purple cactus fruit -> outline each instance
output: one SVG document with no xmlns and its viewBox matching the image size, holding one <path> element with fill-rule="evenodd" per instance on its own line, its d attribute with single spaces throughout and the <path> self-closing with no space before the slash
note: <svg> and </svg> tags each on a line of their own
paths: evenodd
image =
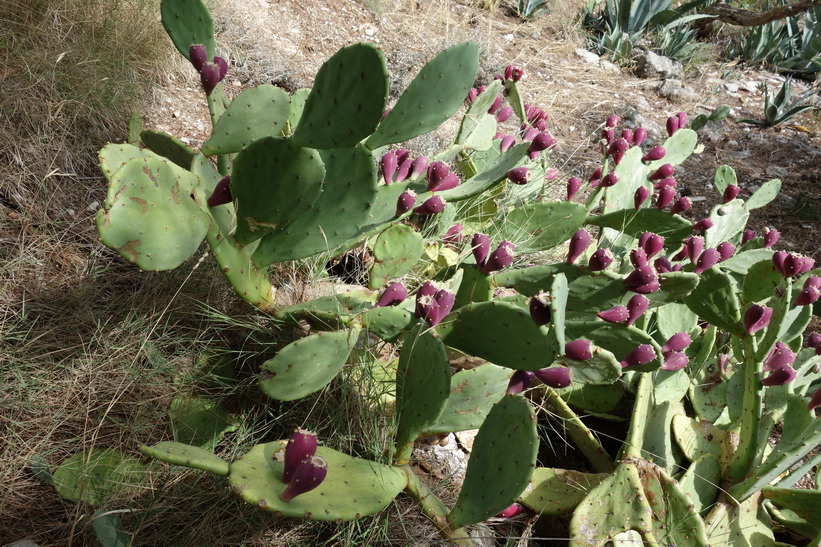
<svg viewBox="0 0 821 547">
<path fill-rule="evenodd" d="M 574 200 L 578 193 L 582 185 L 582 180 L 577 177 L 569 177 L 567 184 L 567 193 L 566 200 L 570 201 Z"/>
<path fill-rule="evenodd" d="M 669 205 L 673 200 L 675 196 L 675 188 L 666 185 L 661 187 L 658 191 L 657 199 L 655 205 L 657 209 L 663 209 Z"/>
<path fill-rule="evenodd" d="M 729 242 L 726 241 L 719 244 L 716 249 L 719 254 L 719 261 L 722 262 L 727 260 L 732 257 L 735 253 L 736 247 Z"/>
<path fill-rule="evenodd" d="M 448 165 L 439 161 L 437 161 L 430 164 L 427 169 L 427 174 L 428 190 L 437 185 L 448 175 L 450 174 L 450 169 Z"/>
<path fill-rule="evenodd" d="M 471 245 L 473 254 L 477 265 L 481 268 L 486 262 L 487 258 L 490 253 L 490 240 L 488 236 L 482 233 L 477 232 L 472 237 Z"/>
<path fill-rule="evenodd" d="M 327 463 L 321 456 L 309 456 L 301 461 L 287 487 L 283 492 L 280 497 L 283 501 L 287 502 L 298 496 L 314 489 L 322 483 L 327 474 Z"/>
<path fill-rule="evenodd" d="M 538 119 L 533 122 L 535 128 L 539 130 L 540 131 L 546 131 L 547 127 L 547 121 L 546 117 L 547 115 L 543 113 L 544 117 Z"/>
<path fill-rule="evenodd" d="M 762 379 L 761 384 L 764 386 L 778 386 L 785 385 L 793 381 L 797 377 L 797 372 L 789 365 L 785 365 L 775 369 L 766 378 Z"/>
<path fill-rule="evenodd" d="M 525 167 L 519 167 L 511 169 L 509 172 L 508 170 L 507 176 L 508 180 L 513 183 L 518 185 L 522 185 L 526 184 L 531 180 L 532 174 L 529 168 Z"/>
<path fill-rule="evenodd" d="M 220 80 L 220 70 L 219 66 L 213 63 L 205 63 L 200 71 L 201 83 L 206 95 L 210 95 Z"/>
<path fill-rule="evenodd" d="M 448 229 L 443 238 L 443 242 L 447 245 L 455 247 L 460 245 L 465 237 L 463 233 L 464 227 L 461 223 L 457 223 Z"/>
<path fill-rule="evenodd" d="M 434 296 L 434 300 L 438 306 L 437 311 L 437 316 L 434 323 L 429 326 L 435 326 L 451 312 L 455 302 L 455 294 L 443 289 L 438 291 Z"/>
<path fill-rule="evenodd" d="M 821 346 L 821 333 L 811 333 L 805 342 L 805 348 L 816 348 Z"/>
<path fill-rule="evenodd" d="M 633 145 L 640 146 L 644 142 L 647 136 L 647 132 L 646 129 L 639 127 L 634 132 Z"/>
<path fill-rule="evenodd" d="M 562 366 L 555 366 L 553 367 L 544 368 L 535 372 L 537 378 L 543 383 L 549 387 L 559 389 L 567 387 L 571 384 L 572 378 L 571 372 L 569 368 Z"/>
<path fill-rule="evenodd" d="M 486 113 L 491 114 L 496 114 L 501 107 L 504 98 L 502 94 L 498 94 L 491 106 Z"/>
<path fill-rule="evenodd" d="M 782 367 L 792 365 L 796 359 L 796 355 L 785 343 L 778 341 L 774 346 L 763 363 L 763 371 L 772 371 Z"/>
<path fill-rule="evenodd" d="M 667 273 L 673 270 L 673 267 L 668 258 L 663 256 L 658 258 L 653 262 L 653 266 L 657 273 Z"/>
<path fill-rule="evenodd" d="M 505 104 L 499 111 L 495 116 L 498 123 L 504 122 L 511 118 L 513 114 L 513 110 L 511 106 Z"/>
<path fill-rule="evenodd" d="M 500 152 L 504 153 L 512 147 L 516 140 L 514 136 L 510 135 L 506 135 L 508 136 L 503 137 L 500 143 Z"/>
<path fill-rule="evenodd" d="M 649 176 L 649 180 L 661 180 L 670 177 L 672 177 L 675 172 L 675 167 L 668 163 L 661 166 Z"/>
<path fill-rule="evenodd" d="M 522 506 L 518 503 L 514 503 L 507 508 L 500 512 L 497 516 L 499 518 L 511 518 L 519 514 L 524 510 Z"/>
<path fill-rule="evenodd" d="M 547 132 L 538 132 L 533 139 L 528 149 L 528 153 L 536 152 L 540 152 L 549 148 L 550 148 L 556 144 L 556 140 Z"/>
<path fill-rule="evenodd" d="M 287 484 L 290 483 L 298 467 L 303 460 L 312 456 L 316 453 L 317 445 L 317 438 L 315 434 L 307 430 L 300 429 L 296 429 L 287 442 L 284 454 L 284 470 L 282 478 L 282 482 Z"/>
<path fill-rule="evenodd" d="M 207 198 L 207 203 L 209 207 L 214 207 L 232 202 L 232 196 L 230 188 L 230 175 L 222 178 L 217 184 L 211 196 Z"/>
<path fill-rule="evenodd" d="M 821 388 L 816 389 L 809 402 L 807 406 L 807 410 L 811 411 L 815 410 L 819 406 L 821 406 Z"/>
<path fill-rule="evenodd" d="M 193 44 L 189 46 L 189 60 L 197 72 L 200 72 L 202 68 L 208 61 L 208 54 L 205 46 L 201 44 Z"/>
<path fill-rule="evenodd" d="M 634 208 L 639 209 L 642 205 L 648 198 L 651 192 L 649 188 L 645 186 L 639 186 L 635 192 L 634 197 Z"/>
<path fill-rule="evenodd" d="M 782 251 L 774 253 L 773 262 L 779 272 L 786 277 L 791 277 L 801 275 L 811 270 L 815 264 L 812 258 L 793 253 L 786 253 L 786 256 L 781 255 Z M 777 261 L 776 256 L 780 259 Z M 780 261 L 780 269 L 778 263 Z"/>
<path fill-rule="evenodd" d="M 772 259 L 773 265 L 775 269 L 784 275 L 783 270 L 784 272 L 784 264 L 788 255 L 788 252 L 781 250 L 783 251 L 778 251 L 774 253 Z"/>
<path fill-rule="evenodd" d="M 619 136 L 630 144 L 634 143 L 633 142 L 634 134 L 632 130 L 628 129 L 624 129 Z"/>
<path fill-rule="evenodd" d="M 606 188 L 614 186 L 618 181 L 619 177 L 613 172 L 607 174 L 601 179 L 599 183 L 601 187 Z"/>
<path fill-rule="evenodd" d="M 396 212 L 396 216 L 401 216 L 412 209 L 415 205 L 416 201 L 416 194 L 411 190 L 406 190 L 398 197 Z"/>
<path fill-rule="evenodd" d="M 679 351 L 672 351 L 664 355 L 664 361 L 661 367 L 662 370 L 671 371 L 679 370 L 685 368 L 689 362 L 687 355 Z"/>
<path fill-rule="evenodd" d="M 599 249 L 592 254 L 588 263 L 588 267 L 590 270 L 595 272 L 604 270 L 610 266 L 614 259 L 614 255 L 610 250 L 605 248 L 606 249 Z"/>
<path fill-rule="evenodd" d="M 634 270 L 625 278 L 624 283 L 625 287 L 630 291 L 640 294 L 648 294 L 656 291 L 660 288 L 656 272 L 649 266 L 645 265 Z"/>
<path fill-rule="evenodd" d="M 755 237 L 755 233 L 754 231 L 750 229 L 745 229 L 742 235 L 742 239 L 741 241 L 742 245 L 745 244 L 750 241 Z"/>
<path fill-rule="evenodd" d="M 395 151 L 391 151 L 383 155 L 381 161 L 381 171 L 386 184 L 391 184 L 393 181 L 394 175 L 398 165 L 398 159 Z"/>
<path fill-rule="evenodd" d="M 537 135 L 541 133 L 538 129 L 531 127 L 524 132 L 522 139 L 523 141 L 532 142 Z"/>
<path fill-rule="evenodd" d="M 674 202 L 670 210 L 671 214 L 678 214 L 688 210 L 691 208 L 692 204 L 689 198 L 684 196 Z"/>
<path fill-rule="evenodd" d="M 520 68 L 513 65 L 509 65 L 505 68 L 504 75 L 504 80 L 512 80 L 513 82 L 517 82 L 524 77 L 524 69 Z"/>
<path fill-rule="evenodd" d="M 649 363 L 655 359 L 656 359 L 656 352 L 652 345 L 644 344 L 637 347 L 627 354 L 625 358 L 621 363 L 622 367 L 635 366 L 640 366 Z"/>
<path fill-rule="evenodd" d="M 642 157 L 642 161 L 647 162 L 657 161 L 663 158 L 666 154 L 666 150 L 661 146 L 654 146 L 646 155 Z"/>
<path fill-rule="evenodd" d="M 499 245 L 489 256 L 484 265 L 480 267 L 481 271 L 486 274 L 498 271 L 511 265 L 515 257 L 515 245 L 509 241 L 502 241 Z"/>
<path fill-rule="evenodd" d="M 805 289 L 812 287 L 819 289 L 821 289 L 821 277 L 816 275 L 812 275 L 807 278 L 804 283 L 802 288 Z"/>
<path fill-rule="evenodd" d="M 692 225 L 692 229 L 695 231 L 705 231 L 713 227 L 713 221 L 709 218 L 703 218 Z"/>
<path fill-rule="evenodd" d="M 507 394 L 516 395 L 524 391 L 530 387 L 535 379 L 535 373 L 531 371 L 525 371 L 517 370 L 511 377 L 506 392 Z"/>
<path fill-rule="evenodd" d="M 396 150 L 397 163 L 400 164 L 409 159 L 410 153 L 408 149 L 404 148 L 400 148 Z"/>
<path fill-rule="evenodd" d="M 610 146 L 615 139 L 615 134 L 614 130 L 610 129 L 606 129 L 602 131 L 601 138 L 605 146 Z"/>
<path fill-rule="evenodd" d="M 569 248 L 566 263 L 569 265 L 573 264 L 584 252 L 587 248 L 591 240 L 590 236 L 584 229 L 580 229 L 570 238 Z"/>
<path fill-rule="evenodd" d="M 720 371 L 724 373 L 728 370 L 729 364 L 729 356 L 726 354 L 719 354 L 717 357 L 717 365 Z"/>
<path fill-rule="evenodd" d="M 445 201 L 440 195 L 435 195 L 424 202 L 419 206 L 414 209 L 414 213 L 424 216 L 436 214 L 442 212 L 446 205 Z"/>
<path fill-rule="evenodd" d="M 415 178 L 426 172 L 429 162 L 428 158 L 425 156 L 418 156 L 413 162 L 411 169 L 410 177 Z"/>
<path fill-rule="evenodd" d="M 436 322 L 438 315 L 438 304 L 433 295 L 422 294 L 421 291 L 417 293 L 415 309 L 415 315 L 425 321 L 430 325 Z"/>
<path fill-rule="evenodd" d="M 641 294 L 635 294 L 628 302 L 626 306 L 628 313 L 628 319 L 626 323 L 628 326 L 632 325 L 642 316 L 649 306 L 649 300 Z"/>
<path fill-rule="evenodd" d="M 629 319 L 629 310 L 624 306 L 618 306 L 596 313 L 597 317 L 609 323 L 626 323 Z"/>
<path fill-rule="evenodd" d="M 511 80 L 513 76 L 514 65 L 509 65 L 505 67 L 503 75 L 503 79 L 506 80 Z"/>
<path fill-rule="evenodd" d="M 402 303 L 408 297 L 408 291 L 402 283 L 396 282 L 390 284 L 380 296 L 373 308 L 385 307 L 390 306 L 395 306 Z"/>
<path fill-rule="evenodd" d="M 540 326 L 546 325 L 550 323 L 552 316 L 551 308 L 550 307 L 551 297 L 549 293 L 544 291 L 541 291 L 531 298 L 529 304 L 529 309 L 531 317 L 536 324 Z"/>
<path fill-rule="evenodd" d="M 705 240 L 700 236 L 694 236 L 685 239 L 684 243 L 686 251 L 686 257 L 693 263 L 695 263 L 704 250 Z"/>
<path fill-rule="evenodd" d="M 592 349 L 592 345 L 589 340 L 581 339 L 576 339 L 565 344 L 565 357 L 570 360 L 582 362 L 593 358 Z"/>
<path fill-rule="evenodd" d="M 677 115 L 679 124 L 679 128 L 682 129 L 687 125 L 688 121 L 688 117 L 687 113 L 683 112 L 679 112 Z"/>
<path fill-rule="evenodd" d="M 636 268 L 647 265 L 648 259 L 646 252 L 642 248 L 637 248 L 630 251 L 629 257 L 630 261 L 633 265 Z"/>
<path fill-rule="evenodd" d="M 698 258 L 693 273 L 700 274 L 712 267 L 720 261 L 720 253 L 715 249 L 712 248 L 704 250 Z"/>
<path fill-rule="evenodd" d="M 394 182 L 403 182 L 408 178 L 413 162 L 410 158 L 406 158 L 406 159 L 402 161 L 397 170 L 394 180 Z"/>
<path fill-rule="evenodd" d="M 614 115 L 609 116 L 606 121 L 606 126 L 609 128 L 615 128 L 620 122 L 621 121 L 619 116 L 614 114 Z"/>
<path fill-rule="evenodd" d="M 734 184 L 729 184 L 723 193 L 722 199 L 722 203 L 726 204 L 727 203 L 735 199 L 739 195 L 740 191 L 740 187 Z"/>
<path fill-rule="evenodd" d="M 659 190 L 664 187 L 668 187 L 675 188 L 677 185 L 677 180 L 673 177 L 668 177 L 656 182 L 653 186 L 655 190 Z"/>
<path fill-rule="evenodd" d="M 630 146 L 627 140 L 622 138 L 618 138 L 613 141 L 608 150 L 608 153 L 613 157 L 614 164 L 618 165 L 621 161 Z"/>
<path fill-rule="evenodd" d="M 228 70 L 228 66 L 227 61 L 223 58 L 215 55 L 214 59 L 214 63 L 219 67 L 220 71 L 219 77 L 219 81 L 222 81 L 226 75 Z"/>
<path fill-rule="evenodd" d="M 433 297 L 438 291 L 437 287 L 430 281 L 425 281 L 420 287 L 417 293 L 417 297 L 424 296 L 429 296 Z"/>
<path fill-rule="evenodd" d="M 469 103 L 473 103 L 478 96 L 479 92 L 477 88 L 471 88 L 468 92 L 467 96 L 467 100 Z"/>
<path fill-rule="evenodd" d="M 678 117 L 672 116 L 667 119 L 666 124 L 666 131 L 669 136 L 673 136 L 679 128 L 679 122 Z"/>
<path fill-rule="evenodd" d="M 780 234 L 777 230 L 766 227 L 762 230 L 763 236 L 763 247 L 768 248 L 772 247 L 780 238 Z"/>
<path fill-rule="evenodd" d="M 601 179 L 602 173 L 602 168 L 597 168 L 591 175 L 588 180 L 590 181 L 597 180 Z"/>
<path fill-rule="evenodd" d="M 821 296 L 821 290 L 815 287 L 810 286 L 800 291 L 794 302 L 794 306 L 802 306 L 811 305 L 817 302 Z"/>
<path fill-rule="evenodd" d="M 657 254 L 663 249 L 665 241 L 664 237 L 651 232 L 644 232 L 639 239 L 639 244 L 645 252 L 648 258 L 651 258 Z"/>
<path fill-rule="evenodd" d="M 443 191 L 448 190 L 454 188 L 458 185 L 460 181 L 456 173 L 450 173 L 436 183 L 432 183 L 428 185 L 428 190 L 433 192 L 438 191 Z"/>
<path fill-rule="evenodd" d="M 752 304 L 745 312 L 743 320 L 746 334 L 754 334 L 769 325 L 772 315 L 772 309 L 768 307 L 756 304 Z"/>
<path fill-rule="evenodd" d="M 670 337 L 662 347 L 662 352 L 670 352 L 683 351 L 693 342 L 689 334 L 685 332 L 679 332 Z"/>
</svg>

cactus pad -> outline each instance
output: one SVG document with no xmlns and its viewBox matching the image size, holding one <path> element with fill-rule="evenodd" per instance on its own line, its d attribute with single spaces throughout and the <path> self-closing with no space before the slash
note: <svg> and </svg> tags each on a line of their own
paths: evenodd
<svg viewBox="0 0 821 547">
<path fill-rule="evenodd" d="M 703 319 L 738 336 L 744 336 L 744 331 L 740 324 L 741 316 L 740 306 L 737 295 L 739 291 L 736 283 L 729 275 L 718 272 L 714 267 L 700 274 L 700 281 L 697 287 L 688 296 L 684 298 L 684 302 L 689 308 Z"/>
<path fill-rule="evenodd" d="M 211 220 L 208 214 L 202 210 L 204 200 L 195 187 L 198 183 L 197 177 L 161 159 L 136 157 L 130 160 L 112 176 L 104 208 L 97 212 L 97 225 L 102 241 L 125 258 L 145 270 L 167 270 L 175 268 L 194 254 L 207 233 Z"/>
<path fill-rule="evenodd" d="M 468 41 L 446 49 L 425 65 L 401 96 L 395 105 L 379 125 L 376 131 L 366 142 L 366 146 L 373 150 L 389 144 L 403 142 L 433 130 L 455 113 L 459 109 L 476 77 L 479 67 L 479 53 L 477 45 Z"/>
<path fill-rule="evenodd" d="M 367 331 L 375 334 L 384 341 L 391 342 L 395 340 L 399 335 L 410 327 L 416 320 L 412 314 L 406 310 L 398 307 L 380 307 L 373 309 L 367 310 L 362 313 L 362 325 Z"/>
<path fill-rule="evenodd" d="M 696 461 L 706 454 L 711 454 L 719 459 L 722 469 L 726 469 L 729 464 L 734 452 L 734 448 L 731 442 L 730 433 L 718 428 L 707 422 L 698 421 L 682 415 L 673 417 L 672 424 L 674 438 L 686 457 L 692 462 Z"/>
<path fill-rule="evenodd" d="M 609 476 L 608 474 L 599 474 L 587 473 L 571 470 L 537 467 L 534 472 L 529 485 L 519 499 L 522 504 L 538 514 L 559 515 L 572 511 L 585 497 L 589 491 Z"/>
<path fill-rule="evenodd" d="M 585 361 L 575 361 L 568 359 L 562 359 L 562 365 L 567 367 L 571 370 L 572 376 L 574 382 L 588 385 L 604 385 L 611 384 L 621 376 L 622 372 L 622 366 L 613 353 L 597 346 L 593 345 L 591 349 L 593 354 L 592 358 Z"/>
<path fill-rule="evenodd" d="M 99 151 L 100 168 L 106 179 L 110 182 L 114 174 L 131 159 L 136 157 L 147 158 L 160 158 L 148 149 L 142 149 L 135 145 L 125 143 L 121 144 L 109 143 Z"/>
<path fill-rule="evenodd" d="M 638 209 L 630 208 L 622 209 L 598 216 L 593 216 L 588 219 L 588 224 L 617 230 L 633 237 L 638 237 L 645 232 L 652 232 L 665 237 L 665 245 L 668 249 L 677 247 L 683 239 L 692 233 L 692 223 L 678 215 L 673 215 L 668 212 L 654 208 Z"/>
<path fill-rule="evenodd" d="M 214 126 L 211 137 L 202 145 L 201 150 L 205 155 L 225 154 L 238 152 L 245 146 L 260 138 L 279 136 L 284 129 L 288 118 L 290 102 L 289 96 L 280 88 L 267 83 L 243 91 L 233 100 Z"/>
<path fill-rule="evenodd" d="M 280 496 L 287 486 L 281 480 L 284 464 L 274 460 L 274 453 L 285 448 L 285 440 L 255 446 L 245 455 L 230 465 L 229 481 L 246 502 L 279 515 L 313 520 L 332 521 L 349 521 L 376 513 L 388 505 L 407 485 L 407 476 L 399 469 L 352 457 L 325 447 L 318 447 L 316 453 L 327 462 L 328 470 L 326 478 L 318 487 L 287 502 L 281 501 Z"/>
<path fill-rule="evenodd" d="M 327 332 L 319 332 L 296 341 L 283 348 L 274 358 L 263 363 L 259 381 L 262 391 L 272 398 L 277 400 L 290 401 L 304 397 L 321 389 L 337 376 L 342 369 L 358 339 L 359 329 L 354 328 L 349 331 Z"/>
<path fill-rule="evenodd" d="M 370 308 L 378 297 L 378 293 L 362 288 L 355 288 L 349 291 L 319 297 L 312 300 L 280 309 L 275 315 L 277 319 L 295 321 L 306 320 L 310 322 L 330 320 L 340 316 L 351 315 Z"/>
<path fill-rule="evenodd" d="M 302 146 L 318 149 L 347 148 L 355 145 L 374 131 L 383 115 L 388 91 L 388 76 L 382 52 L 374 44 L 360 43 L 344 47 L 326 61 L 319 70 L 293 135 L 294 142 Z"/>
<path fill-rule="evenodd" d="M 229 472 L 229 463 L 211 452 L 202 448 L 172 441 L 164 441 L 150 447 L 146 446 L 140 446 L 140 452 L 146 455 L 173 465 L 178 465 L 210 472 L 219 475 L 227 476 Z"/>
<path fill-rule="evenodd" d="M 749 211 L 744 204 L 742 200 L 737 199 L 725 204 L 719 204 L 714 207 L 709 217 L 713 222 L 713 226 L 705 231 L 704 235 L 706 248 L 714 248 L 719 244 L 725 241 L 730 241 L 736 238 L 744 229 L 747 223 L 749 216 Z"/>
<path fill-rule="evenodd" d="M 720 500 L 712 509 L 705 520 L 710 545 L 724 545 L 736 547 L 753 547 L 774 545 L 772 526 L 761 507 L 761 493 L 757 493 L 751 497 L 738 504 Z M 760 515 L 766 517 L 766 522 L 761 519 Z"/>
<path fill-rule="evenodd" d="M 117 450 L 103 449 L 96 449 L 78 453 L 68 458 L 56 468 L 52 476 L 53 486 L 62 497 L 70 500 L 98 504 L 103 503 L 130 485 L 134 485 L 142 481 L 147 471 L 146 467 L 137 460 Z"/>
<path fill-rule="evenodd" d="M 326 171 L 318 151 L 298 147 L 282 138 L 264 138 L 249 145 L 236 156 L 231 183 L 231 192 L 237 206 L 237 226 L 235 237 L 240 244 L 246 245 L 277 229 L 290 223 L 309 210 L 320 194 Z"/>
<path fill-rule="evenodd" d="M 656 359 L 644 365 L 632 367 L 630 370 L 645 372 L 658 369 L 661 365 L 661 350 L 657 343 L 645 332 L 632 326 L 627 326 L 623 324 L 613 324 L 600 321 L 585 322 L 581 321 L 568 321 L 566 328 L 568 339 L 587 338 L 595 344 L 613 353 L 618 360 L 623 360 L 632 350 L 641 345 L 647 344 L 653 346 L 656 351 Z"/>
<path fill-rule="evenodd" d="M 679 481 L 681 488 L 688 496 L 695 506 L 695 510 L 701 513 L 712 507 L 718 497 L 721 478 L 721 468 L 718 459 L 715 455 L 707 453 L 693 461 Z"/>
<path fill-rule="evenodd" d="M 506 179 L 509 171 L 514 168 L 521 165 L 530 143 L 520 143 L 499 155 L 479 172 L 454 188 L 441 192 L 441 196 L 448 201 L 458 201 L 478 195 Z"/>
<path fill-rule="evenodd" d="M 568 240 L 575 232 L 581 228 L 587 219 L 588 215 L 587 209 L 582 205 L 570 202 L 550 202 L 529 204 L 508 213 L 503 224 L 497 226 L 496 238 L 509 240 L 517 243 L 517 253 L 535 252 L 550 249 Z"/>
<path fill-rule="evenodd" d="M 408 225 L 397 224 L 382 232 L 377 238 L 373 248 L 375 262 L 370 272 L 369 286 L 373 289 L 381 288 L 391 279 L 399 278 L 410 271 L 420 259 L 424 251 L 424 241 L 421 235 Z"/>
<path fill-rule="evenodd" d="M 140 133 L 141 142 L 150 150 L 159 155 L 168 159 L 184 169 L 190 169 L 192 162 L 197 153 L 181 141 L 170 135 L 163 132 L 150 130 L 145 130 Z"/>
<path fill-rule="evenodd" d="M 162 24 L 177 49 L 185 58 L 189 60 L 189 47 L 193 44 L 201 44 L 205 46 L 208 53 L 209 60 L 213 59 L 215 52 L 214 27 L 209 11 L 202 0 L 162 0 L 161 7 Z"/>
<path fill-rule="evenodd" d="M 536 420 L 529 402 L 521 396 L 505 395 L 491 410 L 476 436 L 468 463 L 465 479 L 458 498 L 448 518 L 449 524 L 455 528 L 482 521 L 496 514 L 513 503 L 528 485 L 534 470 L 539 441 L 536 429 Z"/>
</svg>

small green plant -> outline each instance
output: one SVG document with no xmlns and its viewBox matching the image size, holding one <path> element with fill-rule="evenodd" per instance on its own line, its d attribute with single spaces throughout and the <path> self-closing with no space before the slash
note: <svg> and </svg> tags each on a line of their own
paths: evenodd
<svg viewBox="0 0 821 547">
<path fill-rule="evenodd" d="M 531 19 L 536 17 L 539 15 L 548 11 L 547 4 L 547 0 L 517 0 L 516 10 L 517 16 L 527 19 Z"/>
<path fill-rule="evenodd" d="M 710 114 L 701 114 L 692 119 L 690 124 L 690 128 L 695 131 L 699 131 L 710 121 L 721 121 L 727 118 L 730 112 L 730 107 L 726 105 L 721 105 L 713 110 Z"/>
<path fill-rule="evenodd" d="M 807 100 L 819 92 L 813 88 L 790 104 L 791 92 L 792 78 L 788 76 L 777 94 L 773 97 L 770 93 L 769 88 L 766 82 L 762 82 L 760 87 L 764 95 L 764 119 L 752 119 L 748 118 L 740 119 L 739 122 L 753 124 L 768 127 L 772 127 L 788 121 L 800 113 L 812 109 L 818 109 L 819 107 L 813 104 L 802 104 Z"/>
</svg>

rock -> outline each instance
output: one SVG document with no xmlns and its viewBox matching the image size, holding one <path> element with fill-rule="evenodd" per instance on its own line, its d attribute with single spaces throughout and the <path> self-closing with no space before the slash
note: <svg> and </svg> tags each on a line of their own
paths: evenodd
<svg viewBox="0 0 821 547">
<path fill-rule="evenodd" d="M 657 89 L 657 93 L 662 97 L 674 102 L 698 101 L 699 97 L 691 87 L 685 87 L 681 81 L 676 79 L 666 79 L 660 83 Z"/>
<path fill-rule="evenodd" d="M 473 445 L 478 429 L 456 432 L 455 435 L 460 445 L 466 453 L 471 453 Z"/>
<path fill-rule="evenodd" d="M 732 93 L 737 93 L 739 90 L 739 85 L 735 83 L 725 83 L 724 85 L 724 89 L 729 92 Z"/>
<path fill-rule="evenodd" d="M 592 52 L 588 50 L 581 48 L 577 48 L 574 52 L 576 56 L 580 57 L 583 61 L 589 64 L 598 64 L 600 60 L 599 56 Z"/>
<path fill-rule="evenodd" d="M 661 126 L 650 119 L 640 114 L 638 110 L 630 105 L 628 105 L 624 113 L 624 124 L 627 128 L 634 129 L 637 127 L 642 127 L 647 130 L 649 137 L 650 135 L 649 141 L 652 141 L 653 136 L 657 137 L 662 135 L 665 131 Z M 645 144 L 649 142 L 646 140 Z"/>
<path fill-rule="evenodd" d="M 713 143 L 721 141 L 728 132 L 729 128 L 728 124 L 719 121 L 709 120 L 705 125 L 700 132 L 702 134 L 703 138 Z M 730 146 L 729 142 L 727 146 Z"/>
<path fill-rule="evenodd" d="M 767 175 L 776 178 L 783 180 L 789 176 L 789 170 L 783 167 L 775 165 L 769 165 L 766 170 Z"/>
<path fill-rule="evenodd" d="M 679 62 L 663 56 L 658 55 L 652 52 L 638 49 L 634 49 L 633 58 L 636 64 L 634 72 L 639 78 L 668 79 L 675 79 L 680 78 L 683 73 L 683 65 Z"/>
</svg>

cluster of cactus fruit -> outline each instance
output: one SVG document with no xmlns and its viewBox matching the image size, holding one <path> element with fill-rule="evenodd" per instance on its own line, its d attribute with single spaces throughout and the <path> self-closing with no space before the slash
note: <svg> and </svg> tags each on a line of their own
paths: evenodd
<svg viewBox="0 0 821 547">
<path fill-rule="evenodd" d="M 458 544 L 472 545 L 466 525 L 523 511 L 553 514 L 572 513 L 570 532 L 574 546 L 636 540 L 657 544 L 772 545 L 772 521 L 808 538 L 821 533 L 821 491 L 791 488 L 821 457 L 801 461 L 821 440 L 821 423 L 813 413 L 821 401 L 821 335 L 802 336 L 819 301 L 819 274 L 810 258 L 771 249 L 779 237 L 775 229 L 758 236 L 745 227 L 751 211 L 774 199 L 781 183 L 771 180 L 744 201 L 732 168 L 720 167 L 713 180 L 721 198 L 706 218 L 688 221 L 689 199 L 676 196 L 675 168 L 698 150 L 685 113 L 669 118 L 665 142 L 653 144 L 640 126 L 617 130 L 621 120 L 611 115 L 602 133 L 602 165 L 588 178 L 569 177 L 562 201 L 547 200 L 545 189 L 559 174 L 549 163 L 554 145 L 543 110 L 522 101 L 522 69 L 511 66 L 485 87 L 473 87 L 479 64 L 478 48 L 470 42 L 453 46 L 430 61 L 387 113 L 388 77 L 381 51 L 369 43 L 344 47 L 321 67 L 313 88 L 289 94 L 267 83 L 230 98 L 206 71 L 210 58 L 218 68 L 211 18 L 201 0 L 162 0 L 162 21 L 173 42 L 201 74 L 213 123 L 212 134 L 197 152 L 169 135 L 149 131 L 101 151 L 101 167 L 111 186 L 97 220 L 102 241 L 145 270 L 171 270 L 194 256 L 204 239 L 233 288 L 247 302 L 283 321 L 308 322 L 313 332 L 285 347 L 262 365 L 258 386 L 274 400 L 297 400 L 351 376 L 354 349 L 379 337 L 400 352 L 393 374 L 396 432 L 388 466 L 318 446 L 314 435 L 299 430 L 289 440 L 259 444 L 231 464 L 200 448 L 167 441 L 141 450 L 161 460 L 224 475 L 246 501 L 280 515 L 321 520 L 350 520 L 379 512 L 403 491 L 413 497 L 444 537 Z M 366 287 L 279 309 L 265 268 L 277 262 L 342 253 L 365 242 L 375 257 Z M 479 428 L 457 502 L 450 509 L 427 488 L 410 464 L 418 437 Z M 564 421 L 567 434 L 595 473 L 539 467 L 534 396 Z M 389 148 L 434 129 L 464 106 L 465 110 L 455 141 L 431 158 Z M 606 452 L 582 415 L 620 421 L 632 404 L 628 432 L 618 455 Z M 456 351 L 485 362 L 453 374 L 448 357 Z M 775 427 L 782 428 L 781 441 L 774 449 L 766 442 Z M 566 258 L 554 264 L 545 258 L 566 247 Z"/>
</svg>

